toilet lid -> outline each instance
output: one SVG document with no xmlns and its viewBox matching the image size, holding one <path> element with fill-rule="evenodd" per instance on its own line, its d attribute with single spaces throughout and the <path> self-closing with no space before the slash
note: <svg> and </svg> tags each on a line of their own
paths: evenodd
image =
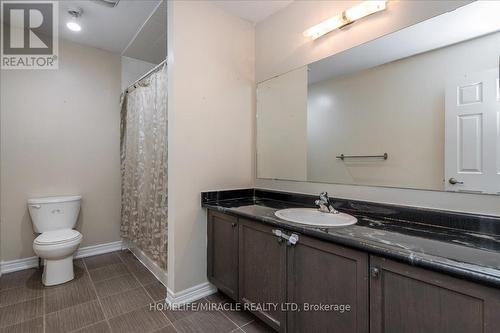
<svg viewBox="0 0 500 333">
<path fill-rule="evenodd" d="M 51 245 L 63 243 L 72 241 L 81 238 L 82 236 L 78 231 L 71 229 L 65 229 L 61 230 L 48 231 L 43 233 L 37 237 L 34 241 L 35 244 L 44 245 Z"/>
</svg>

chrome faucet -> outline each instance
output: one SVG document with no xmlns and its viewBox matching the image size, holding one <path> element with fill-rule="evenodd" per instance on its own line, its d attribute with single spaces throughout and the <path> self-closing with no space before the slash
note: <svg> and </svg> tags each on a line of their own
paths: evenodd
<svg viewBox="0 0 500 333">
<path fill-rule="evenodd" d="M 322 212 L 327 213 L 338 214 L 339 212 L 333 206 L 330 202 L 330 200 L 327 192 L 323 192 L 319 194 L 319 199 L 315 201 L 315 205 L 319 206 L 319 211 Z"/>
</svg>

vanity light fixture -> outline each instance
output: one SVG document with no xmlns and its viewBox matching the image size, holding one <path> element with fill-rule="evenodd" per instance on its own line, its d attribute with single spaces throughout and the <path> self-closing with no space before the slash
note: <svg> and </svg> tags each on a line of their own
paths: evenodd
<svg viewBox="0 0 500 333">
<path fill-rule="evenodd" d="M 316 39 L 336 29 L 341 28 L 355 21 L 372 14 L 386 9 L 387 4 L 387 0 L 368 0 L 370 1 L 365 1 L 345 11 L 310 28 L 303 33 L 304 36 Z"/>
<path fill-rule="evenodd" d="M 66 23 L 67 28 L 73 31 L 78 32 L 82 30 L 82 28 L 78 21 L 81 16 L 83 12 L 83 10 L 79 8 L 77 9 L 68 10 L 68 14 L 71 16 L 71 20 Z"/>
</svg>

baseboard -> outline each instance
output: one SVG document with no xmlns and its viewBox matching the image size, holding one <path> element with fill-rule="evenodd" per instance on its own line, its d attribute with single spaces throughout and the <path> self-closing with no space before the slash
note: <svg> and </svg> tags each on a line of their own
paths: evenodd
<svg viewBox="0 0 500 333">
<path fill-rule="evenodd" d="M 217 292 L 217 288 L 208 282 L 200 284 L 184 290 L 176 293 L 172 292 L 171 290 L 167 288 L 167 294 L 166 303 L 170 305 L 180 305 L 193 302 L 202 298 L 213 294 Z"/>
<path fill-rule="evenodd" d="M 168 277 L 166 271 L 161 268 L 142 251 L 130 241 L 124 240 L 124 246 L 130 250 L 134 255 L 164 286 L 167 286 Z"/>
<path fill-rule="evenodd" d="M 1 274 L 3 274 L 17 271 L 31 268 L 36 267 L 38 267 L 38 257 L 33 256 L 35 257 L 31 257 L 13 260 L 0 262 L 0 270 Z"/>
<path fill-rule="evenodd" d="M 123 241 L 117 241 L 115 242 L 107 243 L 84 247 L 78 249 L 75 256 L 76 259 L 86 257 L 102 254 L 117 251 L 124 249 L 123 245 Z"/>
<path fill-rule="evenodd" d="M 75 254 L 75 258 L 80 258 L 92 256 L 111 252 L 121 250 L 123 247 L 123 241 L 117 241 L 115 242 L 107 243 L 84 247 L 79 248 Z M 3 274 L 36 267 L 38 267 L 38 257 L 34 256 L 31 257 L 13 260 L 5 261 L 0 262 L 0 273 Z"/>
</svg>

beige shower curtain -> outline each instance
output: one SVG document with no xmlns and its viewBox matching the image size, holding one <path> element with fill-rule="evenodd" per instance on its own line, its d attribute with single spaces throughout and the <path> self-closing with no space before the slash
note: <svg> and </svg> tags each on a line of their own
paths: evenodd
<svg viewBox="0 0 500 333">
<path fill-rule="evenodd" d="M 158 70 L 129 89 L 122 97 L 121 118 L 121 162 L 122 184 L 121 217 L 121 229 L 122 237 L 129 239 L 151 259 L 163 269 L 167 270 L 167 92 L 166 65 L 162 65 Z"/>
</svg>

